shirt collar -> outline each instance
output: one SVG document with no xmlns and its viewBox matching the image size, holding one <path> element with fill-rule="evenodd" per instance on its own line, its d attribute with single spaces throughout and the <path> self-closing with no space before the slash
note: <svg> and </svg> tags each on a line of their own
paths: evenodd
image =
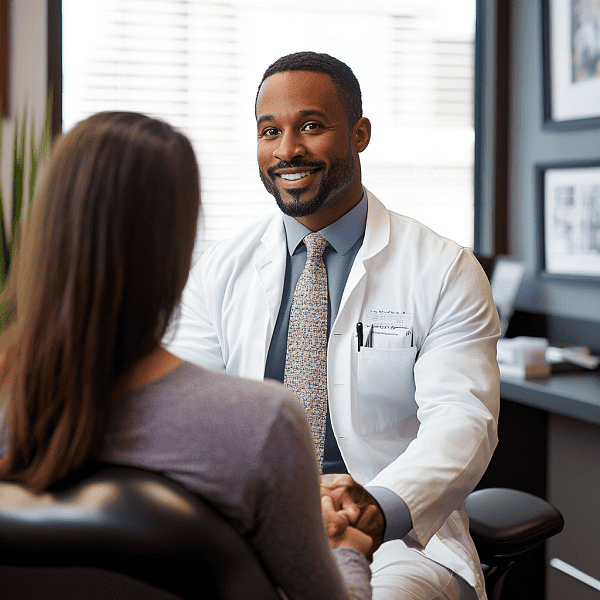
<svg viewBox="0 0 600 600">
<path fill-rule="evenodd" d="M 337 252 L 342 255 L 349 251 L 363 234 L 365 230 L 368 204 L 366 192 L 363 192 L 363 196 L 357 205 L 333 223 L 322 230 L 318 231 Z M 295 252 L 305 236 L 313 232 L 293 217 L 284 214 L 283 219 L 287 241 L 288 251 L 291 257 Z"/>
</svg>

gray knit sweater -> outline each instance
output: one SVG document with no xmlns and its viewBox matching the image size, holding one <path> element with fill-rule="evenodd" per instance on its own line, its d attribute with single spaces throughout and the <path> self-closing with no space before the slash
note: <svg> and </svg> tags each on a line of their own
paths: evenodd
<svg viewBox="0 0 600 600">
<path fill-rule="evenodd" d="M 143 467 L 162 472 L 204 497 L 232 521 L 235 527 L 247 537 L 274 578 L 290 600 L 371 599 L 370 570 L 366 559 L 358 552 L 348 548 L 331 551 L 324 532 L 314 448 L 303 410 L 293 395 L 276 382 L 253 382 L 184 363 L 170 373 L 128 394 L 118 402 L 100 459 L 114 463 Z"/>
</svg>

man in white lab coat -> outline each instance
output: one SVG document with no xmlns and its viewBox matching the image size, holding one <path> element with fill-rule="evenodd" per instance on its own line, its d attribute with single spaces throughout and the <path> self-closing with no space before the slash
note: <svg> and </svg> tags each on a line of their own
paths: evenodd
<svg viewBox="0 0 600 600">
<path fill-rule="evenodd" d="M 359 85 L 348 66 L 327 55 L 305 52 L 283 57 L 269 67 L 260 85 L 256 103 L 259 171 L 267 190 L 274 196 L 281 211 L 207 250 L 193 269 L 183 297 L 179 323 L 168 349 L 191 362 L 251 379 L 283 378 L 290 308 L 295 287 L 307 257 L 303 237 L 317 231 L 329 242 L 323 258 L 327 269 L 329 296 L 327 359 L 327 389 L 328 411 L 324 472 L 350 475 L 324 475 L 322 493 L 333 498 L 336 509 L 347 508 L 348 519 L 362 518 L 361 525 L 374 538 L 373 587 L 375 600 L 410 598 L 485 599 L 481 568 L 470 536 L 463 501 L 484 473 L 497 442 L 499 380 L 496 353 L 499 325 L 488 282 L 473 253 L 411 219 L 391 212 L 362 185 L 359 155 L 369 145 L 371 123 L 362 114 Z"/>
</svg>

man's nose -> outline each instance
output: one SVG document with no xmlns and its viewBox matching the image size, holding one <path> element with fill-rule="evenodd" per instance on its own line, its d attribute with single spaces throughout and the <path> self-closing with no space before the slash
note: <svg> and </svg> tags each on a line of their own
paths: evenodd
<svg viewBox="0 0 600 600">
<path fill-rule="evenodd" d="M 274 156 L 277 160 L 291 162 L 295 159 L 305 156 L 306 150 L 302 142 L 301 134 L 294 132 L 286 132 L 281 135 L 279 144 L 274 151 Z"/>
</svg>

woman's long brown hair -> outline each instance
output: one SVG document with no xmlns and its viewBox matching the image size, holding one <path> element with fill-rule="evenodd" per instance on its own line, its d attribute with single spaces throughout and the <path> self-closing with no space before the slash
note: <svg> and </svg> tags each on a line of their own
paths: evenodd
<svg viewBox="0 0 600 600">
<path fill-rule="evenodd" d="M 2 301 L 16 305 L 16 319 L 1 339 L 0 393 L 8 399 L 6 419 L 8 451 L 0 461 L 0 478 L 21 481 L 34 489 L 44 489 L 77 470 L 98 450 L 106 432 L 112 401 L 116 399 L 119 382 L 143 357 L 156 348 L 164 335 L 187 280 L 194 245 L 199 207 L 199 174 L 194 152 L 187 138 L 164 122 L 135 113 L 105 112 L 82 121 L 59 140 L 53 150 L 44 182 L 37 194 Z"/>
</svg>

